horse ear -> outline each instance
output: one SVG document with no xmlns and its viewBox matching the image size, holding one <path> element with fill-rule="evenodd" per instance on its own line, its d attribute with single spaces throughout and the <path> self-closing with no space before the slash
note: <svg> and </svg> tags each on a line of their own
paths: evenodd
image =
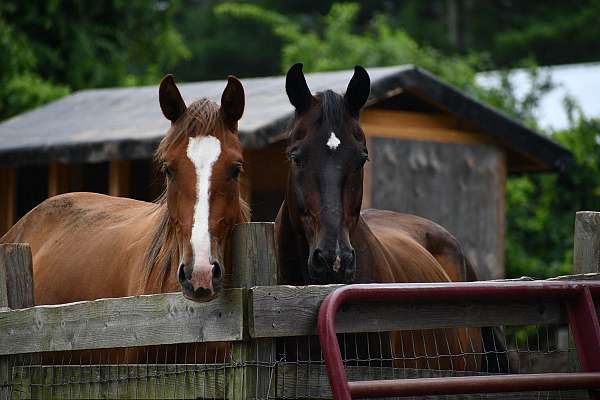
<svg viewBox="0 0 600 400">
<path fill-rule="evenodd" d="M 163 112 L 164 116 L 172 122 L 175 122 L 185 111 L 187 107 L 175 83 L 173 75 L 167 74 L 161 81 L 159 91 L 159 100 L 162 112 Z"/>
<path fill-rule="evenodd" d="M 360 66 L 355 66 L 354 74 L 349 83 L 346 91 L 345 98 L 346 103 L 348 106 L 349 110 L 353 116 L 358 117 L 361 108 L 365 105 L 370 93 L 370 78 L 366 70 Z"/>
<path fill-rule="evenodd" d="M 286 92 L 290 102 L 295 108 L 297 112 L 301 113 L 307 111 L 314 99 L 307 84 L 302 70 L 304 65 L 301 63 L 297 63 L 290 68 L 286 76 Z"/>
<path fill-rule="evenodd" d="M 221 112 L 227 125 L 232 128 L 237 128 L 237 123 L 243 114 L 245 106 L 245 95 L 243 86 L 239 79 L 231 75 L 228 78 L 228 83 L 222 94 L 221 101 Z"/>
</svg>

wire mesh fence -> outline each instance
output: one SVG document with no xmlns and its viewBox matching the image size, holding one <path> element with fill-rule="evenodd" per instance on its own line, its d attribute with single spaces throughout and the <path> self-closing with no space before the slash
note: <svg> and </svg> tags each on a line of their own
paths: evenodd
<svg viewBox="0 0 600 400">
<path fill-rule="evenodd" d="M 245 357 L 239 352 L 239 343 L 181 344 L 138 348 L 16 355 L 10 358 L 10 397 L 17 399 L 135 398 L 258 399 L 324 399 L 332 398 L 325 367 L 317 336 L 268 339 L 270 353 L 257 359 Z M 529 325 L 525 326 L 464 328 L 466 346 L 457 351 L 452 346 L 451 330 L 406 331 L 402 333 L 378 333 L 340 334 L 339 339 L 346 372 L 350 380 L 375 380 L 477 375 L 565 372 L 579 372 L 578 358 L 566 325 Z M 588 397 L 585 391 L 537 392 L 427 397 L 442 398 L 580 399 Z M 260 342 L 254 341 L 256 348 L 254 354 L 258 353 Z M 258 384 L 267 375 L 268 383 Z"/>
</svg>

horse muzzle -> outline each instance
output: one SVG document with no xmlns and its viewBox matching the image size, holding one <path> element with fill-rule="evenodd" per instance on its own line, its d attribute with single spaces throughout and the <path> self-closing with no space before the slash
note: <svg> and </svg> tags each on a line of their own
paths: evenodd
<svg viewBox="0 0 600 400">
<path fill-rule="evenodd" d="M 222 278 L 223 276 L 221 264 L 215 260 L 211 260 L 211 263 L 207 265 L 196 265 L 192 267 L 184 264 L 180 264 L 177 275 L 183 294 L 187 299 L 198 302 L 205 302 L 215 299 L 222 291 Z"/>
<path fill-rule="evenodd" d="M 351 248 L 341 252 L 338 247 L 335 252 L 328 252 L 317 247 L 317 248 L 310 252 L 308 263 L 308 277 L 311 284 L 351 283 L 355 279 L 356 273 L 356 258 L 354 250 Z"/>
</svg>

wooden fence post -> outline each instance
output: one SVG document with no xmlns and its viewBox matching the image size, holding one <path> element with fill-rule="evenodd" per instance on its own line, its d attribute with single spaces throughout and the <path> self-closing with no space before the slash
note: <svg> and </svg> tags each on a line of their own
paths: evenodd
<svg viewBox="0 0 600 400">
<path fill-rule="evenodd" d="M 4 309 L 16 309 L 30 307 L 34 305 L 33 291 L 32 258 L 30 246 L 27 244 L 0 244 L 0 312 Z M 14 356 L 0 356 L 0 400 L 10 399 L 11 395 L 12 367 Z"/>
<path fill-rule="evenodd" d="M 600 272 L 600 212 L 586 211 L 581 211 L 576 213 L 574 236 L 573 271 L 574 274 L 580 274 L 594 272 Z"/>
<path fill-rule="evenodd" d="M 259 285 L 277 285 L 277 270 L 273 223 L 250 223 L 237 226 L 233 232 L 232 243 L 233 287 L 239 287 L 248 288 Z M 238 362 L 240 366 L 234 367 L 232 372 L 228 377 L 228 398 L 241 399 L 266 398 L 270 390 L 275 391 L 275 377 L 271 366 L 275 358 L 275 339 L 270 338 L 260 339 L 250 339 L 247 332 L 248 302 L 248 293 L 246 293 L 244 304 L 245 308 L 245 341 L 234 343 L 233 354 L 234 362 Z"/>
</svg>

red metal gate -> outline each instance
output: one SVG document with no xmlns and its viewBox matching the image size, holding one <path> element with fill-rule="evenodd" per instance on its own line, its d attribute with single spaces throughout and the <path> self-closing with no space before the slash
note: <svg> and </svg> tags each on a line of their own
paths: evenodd
<svg viewBox="0 0 600 400">
<path fill-rule="evenodd" d="M 344 286 L 329 294 L 321 305 L 318 318 L 318 332 L 329 380 L 334 398 L 344 400 L 361 397 L 405 396 L 509 392 L 543 390 L 600 389 L 600 328 L 593 298 L 600 298 L 600 282 L 578 281 L 534 281 L 530 282 L 487 282 L 408 284 L 361 284 Z M 335 316 L 341 305 L 346 302 L 400 301 L 405 302 L 424 301 L 437 302 L 461 300 L 466 301 L 481 301 L 482 299 L 526 301 L 536 299 L 546 299 L 559 300 L 566 305 L 569 323 L 583 372 L 571 373 L 524 374 L 507 374 L 495 376 L 479 376 L 436 378 L 404 379 L 377 381 L 358 381 L 348 382 L 343 363 L 335 328 Z M 600 398 L 597 392 L 589 394 L 595 399 Z"/>
</svg>

